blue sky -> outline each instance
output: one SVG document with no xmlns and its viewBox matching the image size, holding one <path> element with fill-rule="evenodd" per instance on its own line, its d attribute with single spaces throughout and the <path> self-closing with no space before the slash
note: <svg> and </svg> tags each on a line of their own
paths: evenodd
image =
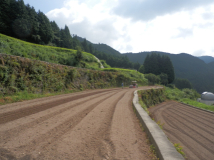
<svg viewBox="0 0 214 160">
<path fill-rule="evenodd" d="M 26 4 L 28 3 L 38 11 L 40 9 L 51 21 L 55 20 L 59 27 L 64 28 L 65 24 L 69 27 L 71 34 L 76 34 L 81 37 L 85 38 L 93 43 L 104 43 L 112 47 L 122 53 L 131 52 L 136 53 L 144 51 L 161 51 L 175 54 L 182 53 L 187 53 L 196 56 L 208 55 L 214 57 L 214 0 L 23 0 Z"/>
<path fill-rule="evenodd" d="M 57 8 L 59 8 L 63 7 L 63 0 L 24 0 L 25 5 L 26 4 L 31 4 L 29 5 L 34 7 L 36 11 L 40 10 L 41 11 L 44 13 L 48 13 L 47 12 Z"/>
</svg>

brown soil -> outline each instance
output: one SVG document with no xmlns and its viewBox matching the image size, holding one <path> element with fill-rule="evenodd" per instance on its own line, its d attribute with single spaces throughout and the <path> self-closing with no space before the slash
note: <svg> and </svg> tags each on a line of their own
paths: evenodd
<svg viewBox="0 0 214 160">
<path fill-rule="evenodd" d="M 78 160 L 101 159 L 128 159 L 153 159 L 147 143 L 146 134 L 142 130 L 132 108 L 132 101 L 134 89 L 125 88 L 127 89 L 103 89 L 91 91 L 87 91 L 76 93 L 38 99 L 10 104 L 0 106 L 0 159 L 26 160 L 31 159 L 48 159 L 55 160 L 74 159 Z M 142 87 L 141 89 L 152 88 L 150 87 Z"/>
<path fill-rule="evenodd" d="M 183 150 L 186 155 L 187 159 L 192 160 L 209 160 L 214 159 L 214 114 L 184 105 L 177 102 L 171 101 L 167 101 L 149 109 L 149 110 L 153 117 L 155 117 L 155 121 L 165 125 L 163 127 L 164 132 L 172 143 L 180 143 L 183 148 Z"/>
</svg>

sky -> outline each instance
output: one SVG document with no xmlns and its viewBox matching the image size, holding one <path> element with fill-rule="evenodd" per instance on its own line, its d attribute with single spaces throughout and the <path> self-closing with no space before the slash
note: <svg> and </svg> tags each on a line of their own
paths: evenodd
<svg viewBox="0 0 214 160">
<path fill-rule="evenodd" d="M 29 4 L 34 7 L 36 11 L 40 10 L 52 21 L 54 20 L 60 28 L 64 28 L 66 24 L 69 28 L 71 33 L 87 39 L 93 43 L 103 43 L 108 45 L 122 53 L 130 52 L 135 53 L 146 51 L 159 51 L 168 52 L 173 54 L 186 53 L 196 56 L 202 56 L 206 55 L 214 57 L 214 0 L 24 0 L 25 4 Z"/>
</svg>

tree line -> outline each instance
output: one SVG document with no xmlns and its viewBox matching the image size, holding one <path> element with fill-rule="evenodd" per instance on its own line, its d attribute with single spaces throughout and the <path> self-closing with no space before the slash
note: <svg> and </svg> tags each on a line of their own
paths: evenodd
<svg viewBox="0 0 214 160">
<path fill-rule="evenodd" d="M 68 26 L 63 27 L 65 28 L 60 28 L 55 21 L 49 21 L 48 17 L 44 13 L 39 10 L 37 13 L 34 8 L 29 5 L 30 4 L 25 5 L 23 0 L 1 0 L 0 7 L 0 33 L 26 41 L 37 44 L 48 45 L 72 49 L 76 49 L 77 50 L 79 46 L 82 51 L 88 52 L 94 55 L 100 59 L 104 60 L 112 67 L 125 68 L 134 69 L 138 70 L 141 64 L 132 62 L 125 56 L 120 55 L 118 56 L 111 55 L 104 52 L 99 51 L 91 45 L 93 44 L 87 42 L 85 38 L 83 42 L 81 42 L 77 39 L 77 35 L 71 35 Z"/>
<path fill-rule="evenodd" d="M 158 83 L 162 83 L 160 84 L 166 85 L 172 83 L 174 80 L 175 79 L 174 68 L 170 59 L 168 56 L 164 55 L 157 54 L 153 52 L 153 53 L 147 55 L 142 66 L 140 67 L 139 71 L 145 74 L 146 74 L 146 78 L 153 84 Z"/>
</svg>

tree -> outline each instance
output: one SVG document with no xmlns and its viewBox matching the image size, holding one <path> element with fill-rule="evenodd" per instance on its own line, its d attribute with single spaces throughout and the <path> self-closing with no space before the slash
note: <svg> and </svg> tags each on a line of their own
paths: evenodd
<svg viewBox="0 0 214 160">
<path fill-rule="evenodd" d="M 141 65 L 138 70 L 140 73 L 144 73 L 144 67 L 145 66 Z"/>
<path fill-rule="evenodd" d="M 139 62 L 133 64 L 134 68 L 135 69 L 139 71 L 140 66 L 141 66 Z"/>
<path fill-rule="evenodd" d="M 52 21 L 50 22 L 54 37 L 53 36 L 52 43 L 53 43 L 57 46 L 59 47 L 60 45 L 61 40 L 60 37 L 60 29 L 56 23 L 55 21 Z"/>
<path fill-rule="evenodd" d="M 151 85 L 158 84 L 160 83 L 160 79 L 159 76 L 155 75 L 151 73 L 147 74 L 145 74 L 145 78 L 148 79 L 148 80 Z"/>
<path fill-rule="evenodd" d="M 172 83 L 173 82 L 175 77 L 174 72 L 174 68 L 171 61 L 169 57 L 165 55 L 161 56 L 159 54 L 153 53 L 150 56 L 149 53 L 146 57 L 143 66 L 144 64 L 144 73 L 146 74 L 151 73 L 156 75 L 160 75 L 162 73 L 167 75 L 168 79 L 168 83 Z"/>
<path fill-rule="evenodd" d="M 10 9 L 9 0 L 1 0 L 0 7 L 0 33 L 7 34 L 11 33 L 10 32 L 9 28 L 10 20 L 9 13 Z"/>
<path fill-rule="evenodd" d="M 174 68 L 171 61 L 169 57 L 165 55 L 163 55 L 162 58 L 161 63 L 162 61 L 162 68 L 161 72 L 167 74 L 168 78 L 168 83 L 172 83 L 174 80 L 175 79 Z"/>
<path fill-rule="evenodd" d="M 83 48 L 85 52 L 89 52 L 89 47 L 85 38 L 84 39 L 82 43 Z"/>
<path fill-rule="evenodd" d="M 78 65 L 83 58 L 83 55 L 80 47 L 78 47 L 76 53 L 76 57 L 75 58 Z"/>
<path fill-rule="evenodd" d="M 50 22 L 49 21 L 49 20 L 44 13 L 39 11 L 38 14 L 39 30 L 39 35 L 41 38 L 40 44 L 48 44 L 53 38 L 54 37 Z"/>
<path fill-rule="evenodd" d="M 167 74 L 163 73 L 162 73 L 159 75 L 160 79 L 160 83 L 163 85 L 167 85 L 168 83 L 168 78 Z"/>
<path fill-rule="evenodd" d="M 176 78 L 175 81 L 175 85 L 178 89 L 182 89 L 187 88 L 192 89 L 192 85 L 189 80 L 185 79 Z"/>
</svg>

